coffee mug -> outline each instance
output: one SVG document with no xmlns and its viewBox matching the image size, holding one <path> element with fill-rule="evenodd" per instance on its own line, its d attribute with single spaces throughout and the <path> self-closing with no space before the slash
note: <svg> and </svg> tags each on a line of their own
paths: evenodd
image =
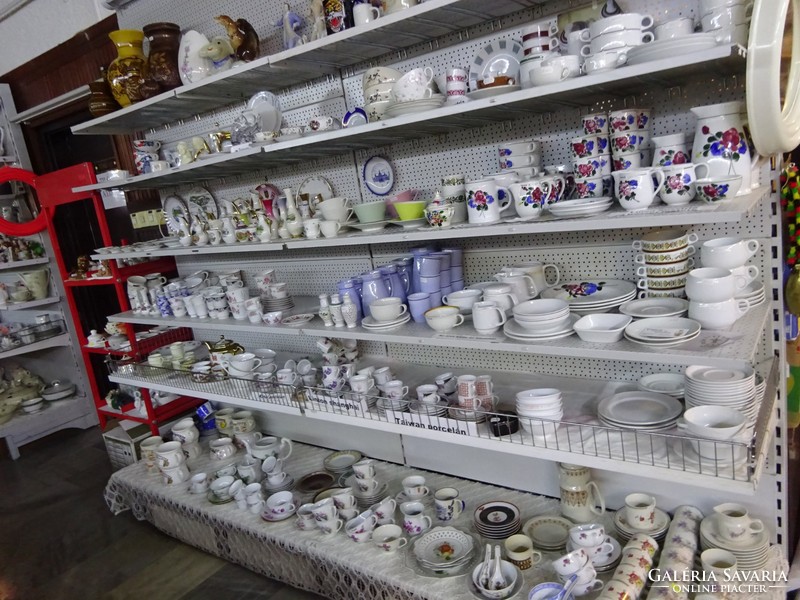
<svg viewBox="0 0 800 600">
<path fill-rule="evenodd" d="M 631 528 L 639 530 L 650 530 L 654 527 L 656 501 L 654 497 L 650 495 L 642 493 L 634 493 L 625 496 L 625 511 L 627 523 Z"/>
<path fill-rule="evenodd" d="M 505 540 L 504 545 L 507 559 L 514 564 L 521 570 L 525 570 L 542 560 L 542 554 L 533 549 L 533 542 L 527 535 L 519 534 L 515 534 Z"/>
<path fill-rule="evenodd" d="M 423 502 L 415 501 L 405 502 L 400 505 L 400 509 L 403 515 L 403 528 L 409 535 L 417 535 L 430 528 L 432 524 L 431 518 L 424 514 L 424 507 Z"/>
<path fill-rule="evenodd" d="M 367 24 L 377 19 L 381 16 L 381 11 L 379 8 L 375 7 L 368 3 L 362 3 L 353 5 L 353 21 L 356 26 Z"/>
<path fill-rule="evenodd" d="M 466 507 L 465 501 L 459 498 L 459 491 L 455 488 L 448 487 L 438 489 L 434 494 L 434 502 L 437 518 L 442 521 L 449 521 L 457 518 Z"/>
<path fill-rule="evenodd" d="M 664 184 L 665 176 L 662 168 L 647 168 L 643 169 L 631 169 L 623 171 L 616 171 L 612 173 L 614 180 L 614 194 L 623 208 L 629 211 L 641 210 L 650 206 L 654 201 L 656 196 Z M 652 180 L 656 178 L 657 184 Z"/>
<path fill-rule="evenodd" d="M 495 332 L 508 321 L 505 313 L 495 301 L 484 301 L 474 304 L 472 312 L 474 329 L 480 334 L 487 335 Z"/>
<path fill-rule="evenodd" d="M 508 212 L 512 205 L 510 191 L 506 188 L 497 185 L 497 181 L 490 179 L 469 182 L 466 186 L 467 192 L 467 204 L 468 222 L 475 224 L 486 224 L 498 222 L 502 214 Z M 504 201 L 500 200 L 498 195 L 501 190 L 505 195 Z"/>
<path fill-rule="evenodd" d="M 372 535 L 372 541 L 381 549 L 387 553 L 393 553 L 407 544 L 408 540 L 402 537 L 403 530 L 400 526 L 392 524 L 379 525 L 380 526 L 373 530 Z"/>
</svg>

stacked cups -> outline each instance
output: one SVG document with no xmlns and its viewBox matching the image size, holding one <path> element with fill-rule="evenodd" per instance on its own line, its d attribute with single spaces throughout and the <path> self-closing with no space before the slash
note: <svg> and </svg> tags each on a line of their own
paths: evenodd
<svg viewBox="0 0 800 600">
<path fill-rule="evenodd" d="M 700 20 L 703 32 L 714 33 L 718 44 L 739 44 L 746 47 L 747 42 L 749 22 L 753 7 L 753 2 L 746 0 L 700 0 Z"/>
<path fill-rule="evenodd" d="M 583 135 L 570 141 L 570 151 L 573 158 L 576 192 L 578 198 L 609 196 L 611 188 L 610 164 L 602 165 L 603 161 L 609 164 L 610 156 L 609 122 L 607 113 L 595 113 L 582 116 L 582 123 Z"/>
<path fill-rule="evenodd" d="M 694 266 L 694 258 L 695 248 L 690 245 L 697 241 L 697 236 L 680 229 L 669 229 L 652 232 L 633 242 L 632 247 L 641 253 L 635 256 L 634 260 L 638 266 L 636 272 L 639 277 L 638 287 L 642 290 L 641 297 L 684 297 L 688 271 Z"/>
<path fill-rule="evenodd" d="M 735 295 L 746 287 L 755 277 L 758 271 L 756 267 L 750 266 L 746 274 L 734 275 L 730 270 L 716 267 L 707 267 L 695 269 L 689 272 L 686 282 L 686 294 L 689 298 L 689 318 L 693 319 L 700 323 L 703 328 L 710 329 L 724 329 L 729 327 L 749 310 L 750 305 L 746 299 L 736 299 Z"/>
</svg>

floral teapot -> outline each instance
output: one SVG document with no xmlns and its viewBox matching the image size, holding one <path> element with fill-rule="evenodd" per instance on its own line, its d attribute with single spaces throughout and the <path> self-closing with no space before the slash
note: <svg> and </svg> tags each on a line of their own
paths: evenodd
<svg viewBox="0 0 800 600">
<path fill-rule="evenodd" d="M 219 353 L 235 355 L 243 353 L 244 349 L 241 345 L 229 339 L 224 338 L 224 336 L 221 336 L 219 341 L 214 343 L 208 342 L 203 342 L 210 353 Z"/>
</svg>

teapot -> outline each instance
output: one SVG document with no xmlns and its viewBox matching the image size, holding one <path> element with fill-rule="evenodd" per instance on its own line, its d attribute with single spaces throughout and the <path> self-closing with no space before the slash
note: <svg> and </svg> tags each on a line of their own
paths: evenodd
<svg viewBox="0 0 800 600">
<path fill-rule="evenodd" d="M 240 354 L 244 352 L 244 348 L 239 344 L 229 339 L 224 338 L 224 336 L 220 336 L 220 340 L 214 343 L 208 342 L 203 342 L 210 353 L 215 353 Z"/>
<path fill-rule="evenodd" d="M 291 454 L 293 447 L 292 441 L 287 438 L 281 438 L 273 436 L 263 436 L 262 438 L 247 446 L 248 453 L 255 458 L 264 460 L 271 456 L 274 456 L 280 459 L 287 459 Z"/>
<path fill-rule="evenodd" d="M 210 456 L 212 460 L 224 460 L 233 456 L 236 452 L 236 448 L 232 439 L 230 438 L 221 438 L 210 442 Z"/>
</svg>

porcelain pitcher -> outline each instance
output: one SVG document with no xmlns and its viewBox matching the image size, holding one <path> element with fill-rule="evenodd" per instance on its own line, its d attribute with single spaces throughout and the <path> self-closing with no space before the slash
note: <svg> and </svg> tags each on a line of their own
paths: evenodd
<svg viewBox="0 0 800 600">
<path fill-rule="evenodd" d="M 707 163 L 709 170 L 707 177 L 714 178 L 719 176 L 742 175 L 740 194 L 749 193 L 751 186 L 751 170 L 759 158 L 748 145 L 743 127 L 744 103 L 739 101 L 691 108 L 691 112 L 697 117 L 697 122 L 692 152 L 692 163 Z"/>
<path fill-rule="evenodd" d="M 584 523 L 594 521 L 598 515 L 604 514 L 605 509 L 605 503 L 595 482 L 591 481 L 590 470 L 586 467 L 562 463 L 558 463 L 562 515 L 577 523 Z"/>
</svg>

